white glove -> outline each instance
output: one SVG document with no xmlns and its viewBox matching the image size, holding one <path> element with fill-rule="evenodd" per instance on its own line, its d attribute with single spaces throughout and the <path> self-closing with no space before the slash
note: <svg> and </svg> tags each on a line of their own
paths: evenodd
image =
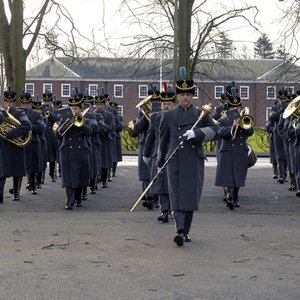
<svg viewBox="0 0 300 300">
<path fill-rule="evenodd" d="M 189 140 L 193 138 L 195 138 L 195 132 L 192 130 L 188 130 L 183 134 L 184 138 L 185 136 L 187 140 Z"/>
<path fill-rule="evenodd" d="M 145 164 L 148 165 L 150 161 L 150 158 L 148 157 L 143 156 L 142 158 Z"/>
</svg>

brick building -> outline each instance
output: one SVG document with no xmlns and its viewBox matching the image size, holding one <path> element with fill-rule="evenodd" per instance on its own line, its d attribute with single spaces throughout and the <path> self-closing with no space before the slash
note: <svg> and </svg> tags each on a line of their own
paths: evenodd
<svg viewBox="0 0 300 300">
<path fill-rule="evenodd" d="M 55 97 L 62 99 L 65 104 L 71 95 L 71 89 L 76 86 L 80 92 L 84 93 L 88 89 L 90 95 L 95 95 L 103 88 L 112 98 L 113 94 L 126 123 L 136 117 L 137 112 L 136 105 L 146 97 L 150 83 L 154 84 L 159 88 L 162 81 L 172 82 L 172 60 L 165 60 L 161 63 L 158 59 L 150 59 L 144 60 L 128 58 L 85 58 L 78 60 L 67 58 L 50 59 L 27 71 L 25 89 L 34 96 L 40 95 L 47 90 L 52 92 Z M 210 102 L 218 106 L 220 96 L 229 84 L 234 80 L 239 92 L 244 106 L 248 106 L 251 114 L 255 120 L 255 126 L 264 127 L 268 111 L 276 99 L 278 89 L 282 86 L 290 88 L 292 92 L 300 90 L 300 66 L 294 65 L 289 61 L 276 59 L 252 60 L 241 60 L 228 59 L 224 60 L 204 60 L 199 62 L 193 78 L 197 86 L 194 102 L 199 107 Z"/>
</svg>

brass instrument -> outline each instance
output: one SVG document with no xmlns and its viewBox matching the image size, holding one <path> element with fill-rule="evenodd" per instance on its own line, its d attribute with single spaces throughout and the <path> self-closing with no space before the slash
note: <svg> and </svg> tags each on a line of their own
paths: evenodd
<svg viewBox="0 0 300 300">
<path fill-rule="evenodd" d="M 130 120 L 126 126 L 126 130 L 127 128 L 128 134 L 132 137 L 134 137 L 134 128 L 136 121 L 137 120 L 131 120 L 131 122 Z"/>
<path fill-rule="evenodd" d="M 248 107 L 244 107 L 240 112 L 240 117 L 238 126 L 235 127 L 235 131 L 233 133 L 233 125 L 231 130 L 232 138 L 233 139 L 234 139 L 236 135 L 239 126 L 240 127 L 243 129 L 249 129 L 254 126 L 254 118 L 249 113 L 249 109 Z"/>
<path fill-rule="evenodd" d="M 66 119 L 57 129 L 56 132 L 62 137 L 67 133 L 72 126 L 81 127 L 85 122 L 85 120 L 84 115 L 88 112 L 89 108 L 86 108 L 82 113 L 71 118 Z M 65 129 L 62 133 L 61 131 L 64 127 Z"/>
<path fill-rule="evenodd" d="M 51 114 L 50 111 L 43 111 L 42 114 L 44 116 L 47 118 L 49 118 Z"/>
<path fill-rule="evenodd" d="M 8 112 L 8 108 L 6 111 L 0 104 L 0 111 L 5 113 L 3 114 L 6 115 L 4 122 L 0 125 L 0 137 L 4 139 L 8 142 L 18 147 L 24 147 L 28 144 L 29 144 L 32 138 L 32 131 L 29 131 L 29 132 L 26 137 L 20 137 L 8 138 L 6 137 L 6 133 L 20 126 L 21 124 L 19 120 L 18 120 L 12 115 Z"/>
<path fill-rule="evenodd" d="M 144 99 L 137 104 L 136 107 L 136 108 L 140 108 L 139 109 L 143 114 L 148 121 L 149 122 L 150 122 L 150 118 L 152 111 L 152 106 L 151 101 L 152 95 L 150 95 Z"/>
<path fill-rule="evenodd" d="M 290 116 L 290 115 L 299 116 L 300 116 L 300 96 L 298 96 L 290 102 L 286 108 L 283 113 L 283 117 L 284 119 Z"/>
</svg>

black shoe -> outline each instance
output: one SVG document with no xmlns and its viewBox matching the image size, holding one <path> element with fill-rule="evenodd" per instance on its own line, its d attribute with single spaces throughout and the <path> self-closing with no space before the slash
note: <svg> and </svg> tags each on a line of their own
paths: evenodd
<svg viewBox="0 0 300 300">
<path fill-rule="evenodd" d="M 284 182 L 284 179 L 282 178 L 278 178 L 277 182 L 281 184 L 285 183 Z"/>
<path fill-rule="evenodd" d="M 300 197 L 300 190 L 299 190 L 296 192 L 296 196 L 299 197 Z"/>
<path fill-rule="evenodd" d="M 10 194 L 13 194 L 13 188 L 10 188 L 9 191 Z"/>
<path fill-rule="evenodd" d="M 159 216 L 158 216 L 157 220 L 162 222 L 163 223 L 168 223 L 169 221 L 169 216 L 168 212 L 164 212 Z"/>
<path fill-rule="evenodd" d="M 107 181 L 110 182 L 112 181 L 111 177 L 108 177 Z"/>
<path fill-rule="evenodd" d="M 28 184 L 27 183 L 26 188 L 28 191 L 32 191 L 32 187 Z"/>
<path fill-rule="evenodd" d="M 184 234 L 183 236 L 184 242 L 191 242 L 192 241 L 190 236 L 188 235 L 190 234 Z"/>
<path fill-rule="evenodd" d="M 51 176 L 52 182 L 56 182 L 56 177 L 55 176 Z"/>
<path fill-rule="evenodd" d="M 71 205 L 66 205 L 65 208 L 67 210 L 72 210 L 73 208 L 73 206 Z"/>
<path fill-rule="evenodd" d="M 4 200 L 3 195 L 2 193 L 0 196 L 0 203 L 3 203 Z"/>
<path fill-rule="evenodd" d="M 37 184 L 36 187 L 37 189 L 41 189 L 41 185 L 39 184 Z"/>
<path fill-rule="evenodd" d="M 38 194 L 37 193 L 36 189 L 34 188 L 32 188 L 31 193 L 34 195 Z"/>
<path fill-rule="evenodd" d="M 288 182 L 289 181 L 287 177 L 285 177 L 284 180 L 284 182 Z"/>
<path fill-rule="evenodd" d="M 153 209 L 153 205 L 152 200 L 147 200 L 143 202 L 143 207 L 145 207 L 149 209 Z"/>
<path fill-rule="evenodd" d="M 86 201 L 87 199 L 87 194 L 83 194 L 82 196 L 82 200 Z"/>
<path fill-rule="evenodd" d="M 296 190 L 296 186 L 293 184 L 291 184 L 288 189 L 290 191 L 295 191 Z"/>
<path fill-rule="evenodd" d="M 108 188 L 108 187 L 107 183 L 103 183 L 102 186 L 102 188 Z"/>
<path fill-rule="evenodd" d="M 235 207 L 239 208 L 240 206 L 239 202 L 238 201 L 234 201 L 234 207 Z"/>
<path fill-rule="evenodd" d="M 273 179 L 278 179 L 278 174 L 274 174 L 273 177 Z"/>
<path fill-rule="evenodd" d="M 234 204 L 233 201 L 231 197 L 229 197 L 229 199 L 227 201 L 227 207 L 231 210 L 235 209 L 234 208 Z"/>
<path fill-rule="evenodd" d="M 155 208 L 159 208 L 160 206 L 158 201 L 156 200 L 153 201 L 153 205 Z"/>
<path fill-rule="evenodd" d="M 174 241 L 179 247 L 184 245 L 184 238 L 183 234 L 178 234 L 174 237 Z"/>
<path fill-rule="evenodd" d="M 90 189 L 90 194 L 96 194 L 96 190 L 94 189 Z"/>
<path fill-rule="evenodd" d="M 13 201 L 19 201 L 20 199 L 20 195 L 18 194 L 14 194 L 13 199 Z"/>
<path fill-rule="evenodd" d="M 76 207 L 82 207 L 82 203 L 83 202 L 79 201 L 76 203 Z"/>
</svg>

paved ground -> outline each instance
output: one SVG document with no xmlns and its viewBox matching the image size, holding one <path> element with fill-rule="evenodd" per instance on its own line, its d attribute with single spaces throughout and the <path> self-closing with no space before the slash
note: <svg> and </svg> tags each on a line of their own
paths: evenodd
<svg viewBox="0 0 300 300">
<path fill-rule="evenodd" d="M 99 189 L 96 195 L 90 195 L 82 208 L 77 208 L 70 212 L 64 210 L 63 193 L 60 182 L 52 183 L 48 177 L 38 195 L 33 196 L 23 188 L 21 202 L 13 202 L 7 191 L 10 186 L 10 179 L 6 185 L 5 201 L 0 207 L 0 299 L 137 299 L 202 299 L 276 299 L 295 300 L 300 298 L 300 198 L 296 198 L 294 192 L 288 191 L 288 184 L 279 185 L 272 177 L 270 165 L 267 159 L 260 159 L 256 166 L 249 170 L 247 184 L 240 192 L 241 208 L 229 212 L 222 201 L 222 190 L 214 186 L 215 166 L 215 158 L 209 158 L 207 164 L 204 190 L 199 212 L 195 214 L 191 232 L 192 242 L 179 248 L 173 243 L 174 223 L 160 224 L 156 221 L 158 210 L 148 211 L 140 205 L 131 214 L 129 210 L 141 193 L 141 186 L 137 179 L 137 169 L 136 156 L 127 156 L 119 166 L 117 177 L 113 179 L 108 189 Z"/>
</svg>

